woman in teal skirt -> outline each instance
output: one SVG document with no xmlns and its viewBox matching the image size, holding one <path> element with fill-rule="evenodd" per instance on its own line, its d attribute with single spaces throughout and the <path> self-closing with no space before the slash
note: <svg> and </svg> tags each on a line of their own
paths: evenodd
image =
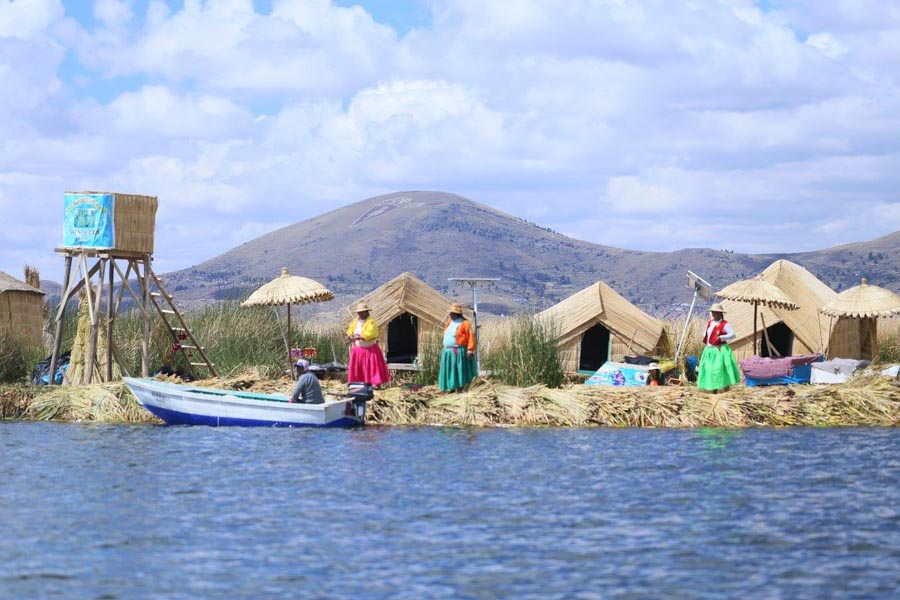
<svg viewBox="0 0 900 600">
<path fill-rule="evenodd" d="M 474 354 L 476 347 L 476 339 L 467 319 L 463 315 L 462 305 L 454 302 L 449 309 L 449 317 L 444 326 L 442 350 L 438 385 L 441 391 L 454 391 L 465 387 L 477 374 L 477 366 Z"/>
<path fill-rule="evenodd" d="M 697 384 L 699 389 L 717 392 L 725 390 L 729 387 L 741 381 L 740 371 L 733 353 L 727 342 L 737 337 L 734 330 L 724 319 L 724 309 L 720 303 L 714 303 L 710 309 L 711 318 L 707 323 L 703 340 L 706 345 L 700 360 Z"/>
</svg>

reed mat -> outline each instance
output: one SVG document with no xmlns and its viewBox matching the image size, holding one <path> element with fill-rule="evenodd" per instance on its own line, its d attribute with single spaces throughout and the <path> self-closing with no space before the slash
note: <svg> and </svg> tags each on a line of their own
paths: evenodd
<svg viewBox="0 0 900 600">
<path fill-rule="evenodd" d="M 367 424 L 396 426 L 555 427 L 646 427 L 687 428 L 694 427 L 887 426 L 900 426 L 900 380 L 873 374 L 855 378 L 843 384 L 752 387 L 737 386 L 724 393 L 709 394 L 692 387 L 609 387 L 572 384 L 555 390 L 541 385 L 518 388 L 479 378 L 464 393 L 442 393 L 434 386 L 400 385 L 377 391 L 367 410 Z M 0 386 L 0 417 L 7 419 L 81 421 L 117 423 L 160 423 L 138 404 L 122 382 L 58 387 Z M 285 378 L 271 379 L 264 370 L 250 368 L 229 376 L 191 383 L 195 385 L 267 393 L 290 394 L 294 383 Z M 338 379 L 322 380 L 323 392 L 339 396 L 346 392 L 346 384 Z M 181 382 L 176 378 L 159 378 L 172 382 Z"/>
<path fill-rule="evenodd" d="M 627 388 L 575 385 L 560 389 L 550 389 L 543 386 L 520 388 L 495 384 L 485 379 L 478 379 L 467 392 L 443 395 L 434 387 L 411 390 L 392 388 L 377 392 L 367 411 L 367 423 L 387 425 L 436 425 L 493 427 L 497 426 L 636 427 L 686 427 L 835 426 L 867 425 L 892 426 L 900 425 L 900 383 L 895 379 L 874 376 L 854 379 L 842 385 L 817 385 L 754 387 L 736 387 L 724 393 L 709 394 L 692 387 Z"/>
</svg>

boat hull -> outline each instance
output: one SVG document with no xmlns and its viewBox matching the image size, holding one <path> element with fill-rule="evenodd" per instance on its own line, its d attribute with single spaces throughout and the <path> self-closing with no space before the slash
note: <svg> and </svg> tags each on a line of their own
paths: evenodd
<svg viewBox="0 0 900 600">
<path fill-rule="evenodd" d="M 169 425 L 292 427 L 332 427 L 336 428 L 360 426 L 365 422 L 365 400 L 340 398 L 321 404 L 290 403 L 286 396 L 211 389 L 133 378 L 123 378 L 126 384 L 143 407 Z"/>
</svg>

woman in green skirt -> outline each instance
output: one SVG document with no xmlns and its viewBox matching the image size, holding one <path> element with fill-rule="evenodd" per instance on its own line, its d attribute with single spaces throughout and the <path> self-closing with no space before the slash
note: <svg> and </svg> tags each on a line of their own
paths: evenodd
<svg viewBox="0 0 900 600">
<path fill-rule="evenodd" d="M 467 320 L 463 315 L 462 305 L 454 302 L 449 309 L 449 317 L 444 326 L 443 341 L 439 377 L 439 389 L 443 391 L 454 391 L 465 387 L 477 374 L 477 367 L 474 355 L 476 344 L 475 335 Z"/>
<path fill-rule="evenodd" d="M 714 303 L 710 309 L 711 318 L 707 323 L 703 340 L 706 345 L 700 360 L 698 376 L 698 389 L 713 391 L 723 391 L 741 380 L 740 371 L 733 353 L 727 342 L 737 337 L 734 330 L 724 319 L 724 309 L 720 303 Z"/>
</svg>

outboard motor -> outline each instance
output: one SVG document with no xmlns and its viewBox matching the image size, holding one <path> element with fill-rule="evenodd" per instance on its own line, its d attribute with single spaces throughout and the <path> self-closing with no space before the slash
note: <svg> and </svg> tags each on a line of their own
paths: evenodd
<svg viewBox="0 0 900 600">
<path fill-rule="evenodd" d="M 345 412 L 349 416 L 354 416 L 359 419 L 360 423 L 364 423 L 366 403 L 369 400 L 373 399 L 374 395 L 372 384 L 365 382 L 348 382 L 348 390 L 347 397 L 351 399 Z"/>
</svg>

